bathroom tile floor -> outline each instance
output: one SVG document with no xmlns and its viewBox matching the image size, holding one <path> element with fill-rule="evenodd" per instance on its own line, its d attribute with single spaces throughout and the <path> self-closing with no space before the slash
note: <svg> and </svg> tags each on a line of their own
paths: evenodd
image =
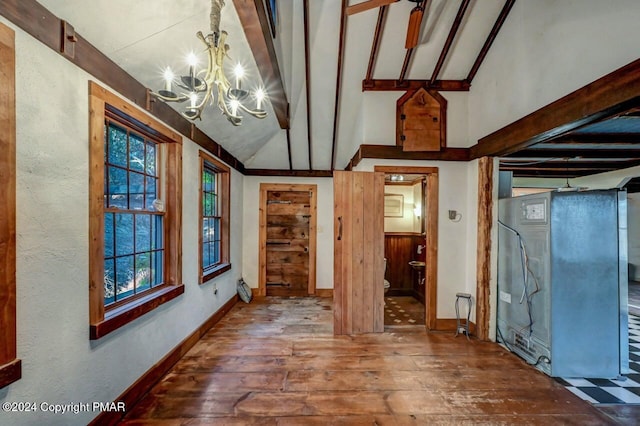
<svg viewBox="0 0 640 426">
<path fill-rule="evenodd" d="M 393 297 L 385 297 L 385 308 L 384 323 L 386 326 L 399 325 L 425 325 L 425 306 L 413 297 L 407 296 L 395 296 Z"/>
<path fill-rule="evenodd" d="M 584 400 L 588 401 L 594 404 L 640 404 L 640 317 L 629 314 L 629 362 L 631 373 L 626 375 L 624 380 L 592 379 L 570 378 L 558 378 L 557 381 L 564 385 L 567 389 Z"/>
</svg>

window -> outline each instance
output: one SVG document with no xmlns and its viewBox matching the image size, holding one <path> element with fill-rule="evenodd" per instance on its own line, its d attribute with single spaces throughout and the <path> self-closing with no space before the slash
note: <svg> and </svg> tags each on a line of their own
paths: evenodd
<svg viewBox="0 0 640 426">
<path fill-rule="evenodd" d="M 203 283 L 228 270 L 232 267 L 229 260 L 229 173 L 230 169 L 222 163 L 201 151 L 200 153 L 201 165 L 200 206 L 200 283 Z"/>
<path fill-rule="evenodd" d="M 15 101 L 15 36 L 13 30 L 0 24 L 0 89 L 0 156 L 0 221 L 0 258 L 2 262 L 0 269 L 0 389 L 20 379 L 21 375 L 21 360 L 17 358 L 16 309 L 16 124 Z"/>
<path fill-rule="evenodd" d="M 147 138 L 128 127 L 121 126 L 120 120 L 113 121 L 107 108 L 105 147 L 104 224 L 105 230 L 104 253 L 104 302 L 106 306 L 120 302 L 162 284 L 164 278 L 162 269 L 164 250 L 163 244 L 164 216 L 158 182 L 158 142 Z"/>
<path fill-rule="evenodd" d="M 179 135 L 129 105 L 117 97 L 91 82 L 90 91 L 91 106 L 90 123 L 90 256 L 90 333 L 93 340 L 101 337 L 183 293 L 184 288 L 181 282 L 181 252 L 180 248 L 181 200 L 179 196 L 181 184 L 181 139 Z"/>
</svg>

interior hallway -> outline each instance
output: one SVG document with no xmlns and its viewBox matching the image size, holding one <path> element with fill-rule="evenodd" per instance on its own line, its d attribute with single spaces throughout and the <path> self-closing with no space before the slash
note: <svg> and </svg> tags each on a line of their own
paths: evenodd
<svg viewBox="0 0 640 426">
<path fill-rule="evenodd" d="M 552 379 L 526 365 L 523 361 L 494 344 L 454 337 L 452 333 L 386 333 L 355 336 L 333 336 L 331 298 L 280 298 L 268 297 L 245 304 L 240 302 L 189 351 L 174 367 L 127 415 L 123 424 L 169 423 L 174 424 L 236 424 L 241 425 L 377 424 L 529 424 L 537 425 L 560 424 L 589 425 L 617 424 L 588 403 L 582 401 Z"/>
</svg>

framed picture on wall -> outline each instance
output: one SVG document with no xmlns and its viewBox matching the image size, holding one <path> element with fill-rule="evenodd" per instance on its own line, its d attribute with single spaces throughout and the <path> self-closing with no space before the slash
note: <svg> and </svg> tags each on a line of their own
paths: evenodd
<svg viewBox="0 0 640 426">
<path fill-rule="evenodd" d="M 267 9 L 267 13 L 269 20 L 271 31 L 272 37 L 274 38 L 276 37 L 277 17 L 277 0 L 265 0 Z"/>
<path fill-rule="evenodd" d="M 404 202 L 402 194 L 384 194 L 384 217 L 403 217 L 403 210 Z"/>
</svg>

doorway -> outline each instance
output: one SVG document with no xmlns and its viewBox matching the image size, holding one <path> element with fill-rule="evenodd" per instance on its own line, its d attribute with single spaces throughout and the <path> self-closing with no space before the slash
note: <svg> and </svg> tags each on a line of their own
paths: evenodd
<svg viewBox="0 0 640 426">
<path fill-rule="evenodd" d="M 385 257 L 387 261 L 385 276 L 388 289 L 385 295 L 385 326 L 420 324 L 431 330 L 436 328 L 437 308 L 438 180 L 438 167 L 375 166 L 374 171 L 385 173 L 385 205 L 380 208 L 386 208 L 384 233 L 385 237 Z"/>
<path fill-rule="evenodd" d="M 315 295 L 316 257 L 317 185 L 285 184 L 260 184 L 259 265 L 260 269 L 258 294 L 262 296 L 282 296 L 287 297 Z"/>
</svg>

